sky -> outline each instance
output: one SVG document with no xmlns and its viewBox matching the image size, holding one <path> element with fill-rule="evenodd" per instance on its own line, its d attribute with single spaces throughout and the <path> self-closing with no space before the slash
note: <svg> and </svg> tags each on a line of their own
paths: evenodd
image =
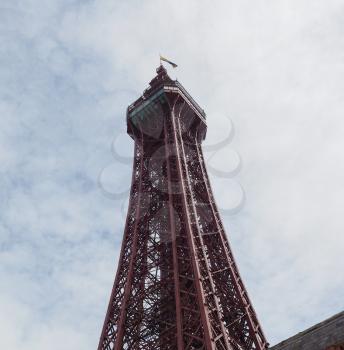
<svg viewBox="0 0 344 350">
<path fill-rule="evenodd" d="M 155 73 L 160 53 L 179 64 L 176 70 L 169 69 L 170 75 L 180 81 L 207 113 L 208 135 L 205 142 L 206 158 L 216 199 L 243 279 L 269 342 L 274 344 L 344 309 L 343 243 L 344 149 L 344 1 L 304 0 L 152 1 L 0 0 L 0 274 L 0 349 L 94 350 L 97 346 L 116 269 L 126 210 L 134 142 L 126 134 L 125 108 L 142 93 Z M 231 141 L 222 147 L 210 147 L 231 135 Z"/>
</svg>

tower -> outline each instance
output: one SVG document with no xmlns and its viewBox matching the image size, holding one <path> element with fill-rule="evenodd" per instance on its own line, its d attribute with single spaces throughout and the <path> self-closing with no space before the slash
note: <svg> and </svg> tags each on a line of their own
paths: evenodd
<svg viewBox="0 0 344 350">
<path fill-rule="evenodd" d="M 143 95 L 127 108 L 127 132 L 135 141 L 132 181 L 129 204 L 118 267 L 99 344 L 98 350 L 126 349 L 145 350 L 193 350 L 197 349 L 212 350 L 264 350 L 268 346 L 240 276 L 215 203 L 204 162 L 201 146 L 206 134 L 206 115 L 180 83 L 171 79 L 162 65 Z"/>
</svg>

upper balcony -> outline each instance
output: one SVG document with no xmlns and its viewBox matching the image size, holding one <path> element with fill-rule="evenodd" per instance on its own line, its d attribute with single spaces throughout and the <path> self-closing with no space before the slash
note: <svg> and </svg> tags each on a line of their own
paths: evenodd
<svg viewBox="0 0 344 350">
<path fill-rule="evenodd" d="M 191 96 L 178 80 L 173 80 L 169 77 L 165 68 L 161 64 L 157 69 L 157 75 L 151 80 L 150 85 L 145 91 L 144 89 L 143 95 L 130 105 L 128 107 L 128 115 L 129 117 L 133 116 L 141 111 L 159 96 L 165 92 L 177 93 L 181 95 L 184 99 L 201 119 L 205 122 L 206 116 L 205 112 L 199 105 Z"/>
</svg>

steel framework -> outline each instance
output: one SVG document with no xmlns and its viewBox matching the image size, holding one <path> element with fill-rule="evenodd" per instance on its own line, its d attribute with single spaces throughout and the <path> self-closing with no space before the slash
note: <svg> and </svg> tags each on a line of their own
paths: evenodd
<svg viewBox="0 0 344 350">
<path fill-rule="evenodd" d="M 130 200 L 117 272 L 99 344 L 98 350 L 126 349 L 159 350 L 177 349 L 182 350 L 201 349 L 236 350 L 267 349 L 268 345 L 240 276 L 215 203 L 204 162 L 201 145 L 206 133 L 205 113 L 186 91 L 178 81 L 171 80 L 164 67 L 157 68 L 157 76 L 150 82 L 150 86 L 137 101 L 127 108 L 128 133 L 135 141 L 135 149 Z"/>
</svg>

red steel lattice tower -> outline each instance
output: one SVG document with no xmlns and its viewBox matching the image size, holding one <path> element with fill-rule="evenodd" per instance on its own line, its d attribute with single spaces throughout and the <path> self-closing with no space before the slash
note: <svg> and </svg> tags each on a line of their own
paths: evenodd
<svg viewBox="0 0 344 350">
<path fill-rule="evenodd" d="M 126 349 L 159 350 L 177 349 L 236 350 L 267 349 L 268 345 L 239 273 L 216 206 L 208 178 L 201 147 L 206 134 L 205 113 L 181 85 L 169 77 L 164 67 L 159 65 L 156 76 L 140 98 L 127 108 L 127 131 L 135 142 L 132 182 L 128 212 L 117 272 L 99 344 L 98 350 Z"/>
</svg>

